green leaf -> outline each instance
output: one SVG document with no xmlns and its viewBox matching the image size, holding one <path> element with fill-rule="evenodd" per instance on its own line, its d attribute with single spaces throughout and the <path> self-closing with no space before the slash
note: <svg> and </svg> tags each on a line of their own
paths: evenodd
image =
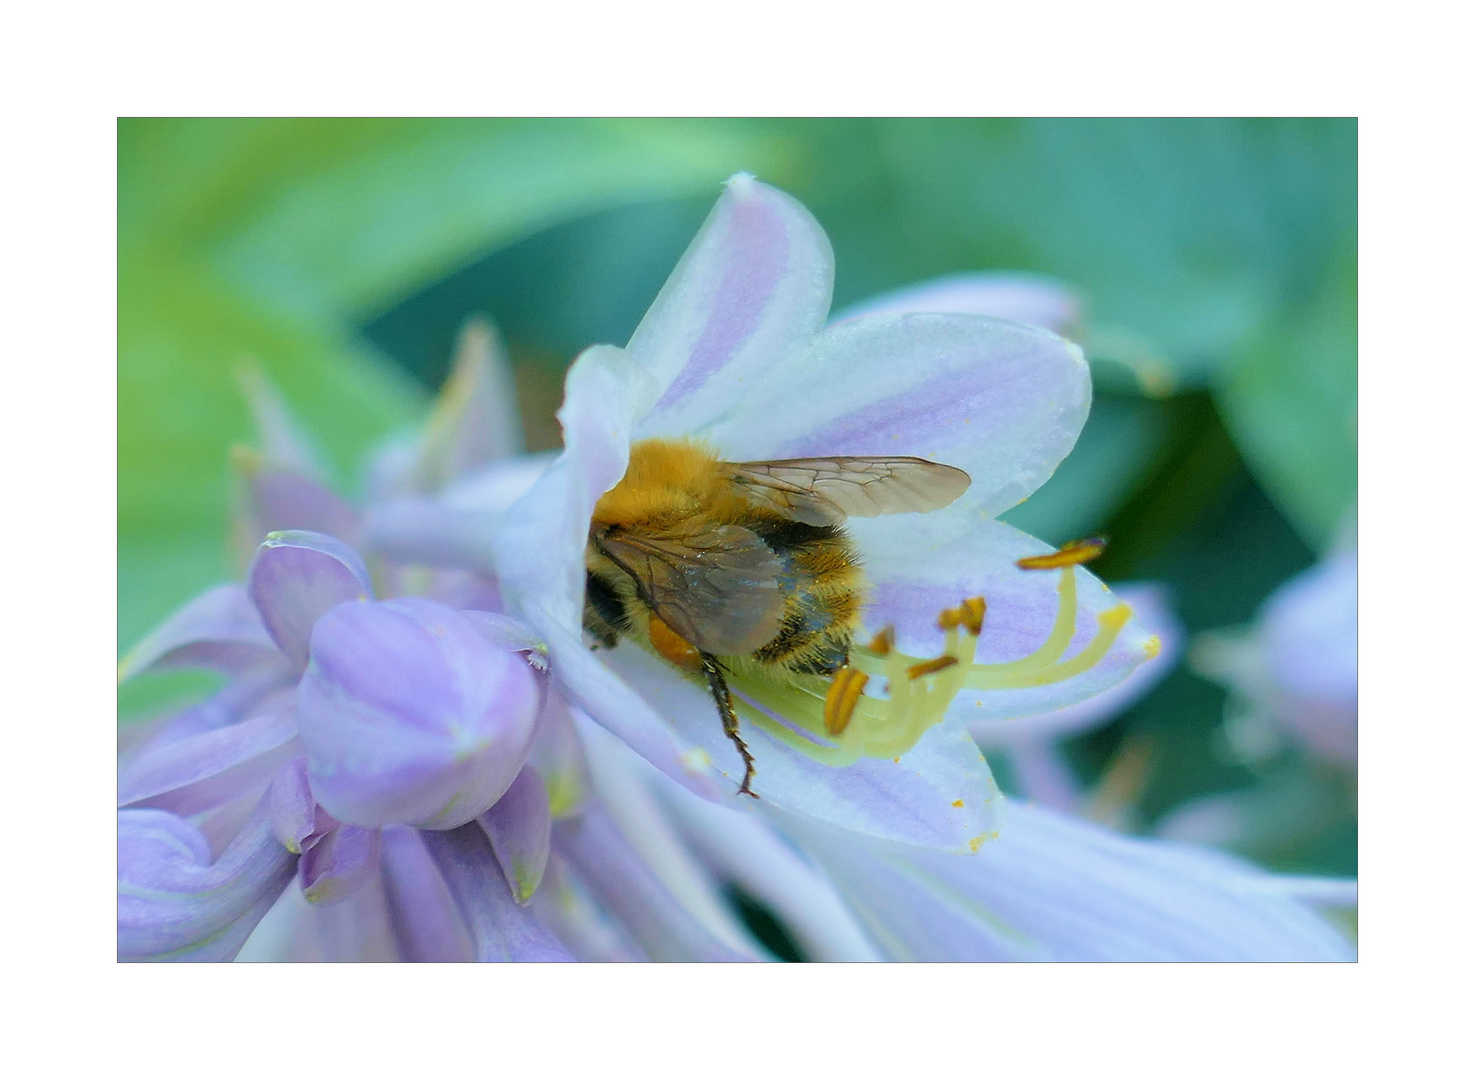
<svg viewBox="0 0 1475 1080">
<path fill-rule="evenodd" d="M 354 338 L 354 319 L 446 273 L 467 258 L 575 212 L 644 197 L 717 190 L 723 177 L 741 168 L 768 168 L 775 140 L 760 127 L 742 122 L 503 120 L 124 120 L 119 123 L 119 635 L 123 648 L 199 590 L 227 575 L 228 451 L 251 434 L 236 374 L 243 361 L 258 363 L 321 442 L 345 485 L 369 444 L 419 414 L 425 395 L 404 373 Z"/>
<path fill-rule="evenodd" d="M 1243 359 L 1223 382 L 1216 398 L 1231 434 L 1257 480 L 1310 546 L 1324 550 L 1348 514 L 1356 495 L 1357 475 L 1356 406 L 1357 402 L 1356 259 L 1349 251 L 1318 295 L 1274 324 L 1247 349 Z"/>
<path fill-rule="evenodd" d="M 948 120 L 800 121 L 792 129 L 806 144 L 795 192 L 829 230 L 837 252 L 837 298 L 845 303 L 928 276 L 965 269 L 1033 270 L 1055 275 L 1082 289 L 1090 302 L 1089 321 L 1099 334 L 1091 353 L 1150 369 L 1153 392 L 1206 385 L 1283 306 L 1313 294 L 1356 211 L 1356 121 L 1199 119 L 1047 120 Z"/>
<path fill-rule="evenodd" d="M 1001 516 L 1006 522 L 1056 545 L 1099 532 L 1140 487 L 1169 442 L 1170 424 L 1165 405 L 1148 399 L 1098 393 L 1078 443 L 1047 482 L 1033 495 Z"/>
<path fill-rule="evenodd" d="M 249 223 L 221 246 L 217 261 L 231 280 L 279 308 L 349 318 L 376 310 L 482 254 L 537 229 L 598 207 L 702 191 L 716 198 L 722 179 L 739 169 L 766 169 L 776 160 L 773 139 L 756 127 L 728 122 L 620 120 L 429 120 L 402 123 L 383 131 L 379 141 L 330 170 L 319 170 L 273 192 Z"/>
<path fill-rule="evenodd" d="M 332 329 L 294 323 L 263 312 L 211 281 L 208 269 L 164 253 L 130 253 L 120 259 L 118 409 L 119 636 L 123 648 L 192 595 L 230 574 L 226 553 L 230 491 L 228 456 L 231 445 L 248 440 L 252 434 L 236 372 L 247 359 L 258 362 L 302 415 L 320 419 L 311 425 L 343 478 L 372 441 L 414 416 L 421 396 L 407 377 L 351 345 Z"/>
</svg>

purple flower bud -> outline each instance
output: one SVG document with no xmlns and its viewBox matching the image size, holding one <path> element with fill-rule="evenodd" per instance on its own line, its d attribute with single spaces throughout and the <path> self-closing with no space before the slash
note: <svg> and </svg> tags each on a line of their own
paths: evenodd
<svg viewBox="0 0 1475 1080">
<path fill-rule="evenodd" d="M 463 614 L 424 598 L 403 598 L 380 603 L 349 604 L 335 608 L 318 620 L 311 638 L 311 660 L 298 690 L 298 721 L 313 793 L 322 807 L 340 821 L 363 826 L 406 824 L 433 829 L 450 829 L 475 819 L 502 797 L 526 761 L 542 696 L 540 684 L 523 654 L 493 645 Z"/>
</svg>

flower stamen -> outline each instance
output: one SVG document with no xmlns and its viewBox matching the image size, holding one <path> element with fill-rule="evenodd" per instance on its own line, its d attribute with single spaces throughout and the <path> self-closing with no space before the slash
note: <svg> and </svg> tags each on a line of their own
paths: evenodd
<svg viewBox="0 0 1475 1080">
<path fill-rule="evenodd" d="M 938 616 L 938 628 L 945 631 L 961 626 L 966 626 L 971 634 L 977 636 L 981 633 L 986 604 L 982 596 L 965 599 L 959 607 L 946 609 Z"/>
<path fill-rule="evenodd" d="M 946 668 L 955 665 L 959 662 L 956 656 L 946 654 L 933 659 L 909 666 L 906 672 L 909 681 L 913 681 L 926 675 L 933 674 Z"/>
<path fill-rule="evenodd" d="M 832 678 L 824 703 L 824 722 L 826 733 L 832 736 L 841 735 L 848 726 L 869 676 L 855 668 L 847 666 L 839 669 Z"/>
<path fill-rule="evenodd" d="M 731 680 L 734 704 L 744 721 L 825 765 L 851 765 L 861 757 L 896 758 L 909 751 L 926 732 L 942 720 L 956 695 L 964 690 L 1027 689 L 1060 682 L 1087 671 L 1106 655 L 1132 613 L 1123 603 L 1097 615 L 1097 632 L 1081 651 L 1065 658 L 1077 629 L 1078 602 L 1075 566 L 1101 552 L 1100 540 L 1079 542 L 1054 568 L 1061 569 L 1056 617 L 1046 640 L 1028 657 L 997 663 L 974 662 L 987 604 L 982 597 L 970 598 L 940 613 L 937 625 L 945 632 L 942 653 L 932 658 L 910 656 L 895 648 L 895 630 L 888 626 L 878 633 L 868 647 L 853 646 L 849 664 L 831 676 L 793 676 L 777 679 L 757 666 L 735 668 Z M 884 696 L 864 693 L 868 686 L 879 686 Z"/>
<path fill-rule="evenodd" d="M 1084 564 L 1094 560 L 1104 552 L 1106 545 L 1106 538 L 1097 536 L 1070 541 L 1064 544 L 1054 553 L 1024 558 L 1016 561 L 1016 567 L 1027 570 L 1042 570 L 1055 569 Z"/>
</svg>

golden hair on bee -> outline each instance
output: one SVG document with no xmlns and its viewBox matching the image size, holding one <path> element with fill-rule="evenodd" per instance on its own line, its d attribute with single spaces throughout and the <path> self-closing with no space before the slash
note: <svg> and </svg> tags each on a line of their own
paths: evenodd
<svg viewBox="0 0 1475 1080">
<path fill-rule="evenodd" d="M 593 514 L 586 553 L 585 629 L 598 643 L 611 647 L 626 636 L 686 671 L 703 673 L 727 734 L 739 751 L 746 769 L 739 791 L 752 796 L 753 760 L 741 736 L 725 675 L 735 667 L 779 679 L 789 675 L 835 675 L 845 669 L 860 620 L 865 584 L 854 547 L 842 527 L 846 517 L 932 510 L 950 503 L 969 486 L 967 474 L 946 465 L 906 457 L 847 457 L 731 463 L 711 448 L 690 440 L 650 439 L 632 445 L 626 476 L 600 499 Z M 834 723 L 843 728 L 855 703 L 855 694 L 838 695 Z"/>
<path fill-rule="evenodd" d="M 719 455 L 714 449 L 692 440 L 649 439 L 633 445 L 626 473 L 619 483 L 599 500 L 594 512 L 593 527 L 625 526 L 674 520 L 700 512 L 723 511 L 730 515 L 740 512 L 730 482 L 722 473 Z"/>
</svg>

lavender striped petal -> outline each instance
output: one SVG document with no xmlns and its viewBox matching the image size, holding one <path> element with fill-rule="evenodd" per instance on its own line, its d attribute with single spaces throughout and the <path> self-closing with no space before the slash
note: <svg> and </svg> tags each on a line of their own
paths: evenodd
<svg viewBox="0 0 1475 1080">
<path fill-rule="evenodd" d="M 192 600 L 137 644 L 119 663 L 118 676 L 120 682 L 148 669 L 200 666 L 235 674 L 261 664 L 277 654 L 277 648 L 242 585 L 232 583 L 216 586 Z"/>
<path fill-rule="evenodd" d="M 870 845 L 796 821 L 788 824 L 826 869 L 894 960 L 1322 961 L 1354 959 L 1350 943 L 1309 907 L 1266 885 L 1273 877 L 1244 862 L 1214 851 L 1117 835 L 1101 827 L 1026 804 L 1016 804 L 1004 836 L 969 859 Z"/>
<path fill-rule="evenodd" d="M 487 835 L 514 899 L 523 906 L 528 903 L 541 882 L 548 858 L 552 825 L 548 792 L 535 769 L 526 765 L 502 797 L 478 819 Z"/>
<path fill-rule="evenodd" d="M 569 961 L 573 959 L 550 931 L 537 921 L 533 914 L 513 901 L 484 830 L 475 822 L 455 829 L 421 833 L 421 838 L 440 871 L 474 939 L 478 962 L 534 962 Z"/>
<path fill-rule="evenodd" d="M 380 853 L 380 830 L 335 823 L 335 827 L 311 843 L 299 861 L 299 880 L 303 893 L 310 902 L 324 906 L 339 903 L 351 896 L 378 872 Z"/>
<path fill-rule="evenodd" d="M 320 533 L 289 531 L 270 534 L 260 547 L 248 573 L 248 591 L 270 635 L 299 670 L 307 664 L 309 639 L 316 621 L 331 608 L 346 602 L 367 600 L 373 595 L 368 573 L 356 551 L 340 540 Z"/>
<path fill-rule="evenodd" d="M 209 810 L 258 785 L 263 785 L 297 750 L 295 743 L 296 726 L 290 709 L 284 703 L 257 716 L 226 727 L 147 746 L 131 758 L 119 776 L 119 806 L 151 806 L 187 816 Z"/>
<path fill-rule="evenodd" d="M 620 921 L 651 959 L 659 961 L 744 961 L 756 959 L 752 954 L 742 953 L 717 940 L 665 888 L 600 809 L 591 807 L 578 819 L 561 822 L 555 827 L 556 845 L 603 903 Z"/>
<path fill-rule="evenodd" d="M 647 420 L 648 434 L 692 432 L 730 405 L 732 385 L 741 380 L 752 383 L 800 351 L 820 329 L 829 306 L 833 277 L 833 255 L 826 235 L 806 209 L 790 197 L 745 175 L 733 176 L 707 220 L 632 337 L 627 350 L 632 361 L 653 376 L 660 391 L 659 402 Z"/>
<path fill-rule="evenodd" d="M 978 316 L 917 314 L 862 319 L 829 328 L 778 377 L 729 389 L 727 407 L 712 425 L 696 430 L 732 461 L 849 455 L 906 455 L 931 459 L 963 469 L 973 482 L 957 503 L 972 515 L 996 516 L 1035 492 L 1072 448 L 1085 421 L 1091 398 L 1090 376 L 1080 348 L 1046 331 Z M 944 522 L 931 513 L 922 517 L 934 530 Z M 869 523 L 882 528 L 894 519 L 882 518 Z"/>
<path fill-rule="evenodd" d="M 240 480 L 240 500 L 236 508 L 236 528 L 246 550 L 253 550 L 263 537 L 276 531 L 305 530 L 325 534 L 348 542 L 355 538 L 357 529 L 357 511 L 323 483 L 291 468 L 260 459 L 247 452 L 236 452 L 233 463 Z"/>
<path fill-rule="evenodd" d="M 231 959 L 291 879 L 298 860 L 273 837 L 265 806 L 261 806 L 218 859 L 211 861 L 209 844 L 200 831 L 168 811 L 152 809 L 119 810 L 118 951 L 119 960 L 178 960 L 215 961 Z"/>
<path fill-rule="evenodd" d="M 418 830 L 403 826 L 391 826 L 382 830 L 381 840 L 385 887 L 390 919 L 401 957 L 408 962 L 469 962 L 475 959 L 475 948 L 460 912 L 435 863 L 427 851 Z"/>
</svg>

